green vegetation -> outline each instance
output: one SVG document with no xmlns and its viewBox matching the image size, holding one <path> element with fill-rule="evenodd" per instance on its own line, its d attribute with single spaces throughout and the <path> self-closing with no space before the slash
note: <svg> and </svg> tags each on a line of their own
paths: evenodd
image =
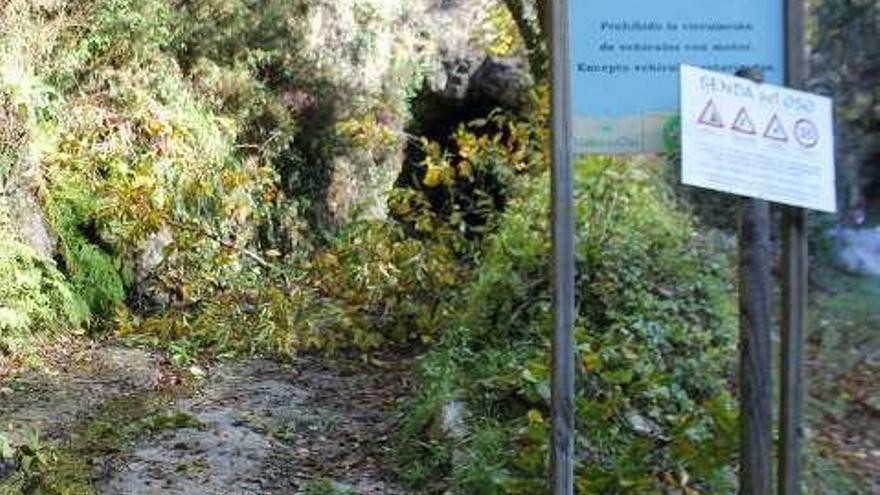
<svg viewBox="0 0 880 495">
<path fill-rule="evenodd" d="M 46 280 L 52 280 L 53 304 L 34 303 L 22 308 L 32 296 L 22 292 L 15 315 L 4 313 L 4 326 L 36 333 L 54 311 L 59 328 L 70 320 L 78 324 L 89 312 L 98 322 L 132 310 L 141 314 L 181 307 L 187 313 L 263 275 L 280 273 L 280 259 L 300 257 L 311 241 L 323 237 L 320 223 L 331 155 L 351 144 L 350 135 L 374 132 L 369 122 L 337 126 L 332 108 L 335 89 L 302 53 L 306 3 L 285 1 L 199 0 L 179 8 L 171 1 L 93 0 L 73 4 L 16 0 L 2 9 L 0 45 L 0 100 L 3 117 L 0 220 L 11 215 L 16 206 L 5 198 L 26 187 L 38 190 L 45 218 L 57 243 L 57 262 L 63 280 L 47 270 Z M 23 245 L 4 243 L 2 274 L 24 283 L 34 276 L 12 272 L 12 266 L 33 264 Z M 38 179 L 29 179 L 25 169 L 29 162 L 39 162 Z M 379 153 L 381 144 L 370 142 L 371 149 Z M 17 286 L 3 283 L 3 291 Z M 31 315 L 38 306 L 43 315 Z"/>
<path fill-rule="evenodd" d="M 399 443 L 399 471 L 418 494 L 545 494 L 549 428 L 550 247 L 548 209 L 548 120 L 547 55 L 541 31 L 546 1 L 502 0 L 489 11 L 472 37 L 493 56 L 529 59 L 536 84 L 517 112 L 498 109 L 472 122 L 455 122 L 431 139 L 404 134 L 408 100 L 421 82 L 419 49 L 402 57 L 375 28 L 388 15 L 376 1 L 351 1 L 351 25 L 336 29 L 326 47 L 358 70 L 339 75 L 311 53 L 324 25 L 309 16 L 319 9 L 324 23 L 336 6 L 308 0 L 10 0 L 0 7 L 0 378 L 7 358 L 24 354 L 32 344 L 71 333 L 121 337 L 127 343 L 165 350 L 177 365 L 239 355 L 269 355 L 283 360 L 301 352 L 367 351 L 396 346 L 424 350 Z M 675 188 L 676 124 L 668 123 L 666 163 L 596 158 L 583 161 L 577 171 L 578 494 L 732 494 L 735 485 L 734 308 L 730 253 L 722 252 L 732 203 L 713 194 Z M 877 408 L 876 388 L 854 386 L 874 380 L 877 368 L 854 348 L 875 348 L 877 284 L 849 278 L 825 288 L 818 301 L 811 360 L 839 364 L 835 374 L 817 368 L 813 425 L 835 424 L 810 445 L 809 483 L 813 494 L 856 494 L 863 488 L 846 473 L 848 459 L 836 458 L 843 423 L 865 419 L 864 408 Z M 89 494 L 93 489 L 88 460 L 165 429 L 201 426 L 185 415 L 160 413 L 160 400 L 112 401 L 61 441 L 30 434 L 19 446 L 0 433 L 0 471 L 13 464 L 15 473 L 0 482 L 0 494 Z M 867 2 L 816 2 L 823 19 L 814 28 L 813 44 L 837 56 L 846 51 L 832 26 L 850 26 L 875 8 Z M 853 92 L 839 109 L 845 121 L 867 133 L 876 128 L 876 87 Z M 330 480 L 313 482 L 309 494 L 348 493 Z M 371 51 L 387 59 L 387 73 L 370 74 Z M 844 4 L 854 3 L 850 16 L 830 16 Z M 363 80 L 373 80 L 371 91 L 351 89 Z"/>
<path fill-rule="evenodd" d="M 14 240 L 0 239 L 0 353 L 5 354 L 25 352 L 33 332 L 45 334 L 57 333 L 74 328 L 85 320 L 89 311 L 81 304 L 52 261 L 41 257 L 30 248 Z"/>
<path fill-rule="evenodd" d="M 813 436 L 811 444 L 812 451 L 809 457 L 809 484 L 817 494 L 859 494 L 871 491 L 866 485 L 875 471 L 871 451 L 876 449 L 877 436 L 876 419 L 880 406 L 878 351 L 880 347 L 880 313 L 875 302 L 880 300 L 880 281 L 833 272 L 823 274 L 821 286 L 816 288 L 812 297 L 814 303 L 810 313 L 808 344 L 808 370 L 810 397 L 808 404 L 808 424 Z"/>
<path fill-rule="evenodd" d="M 287 264 L 264 270 L 243 271 L 198 304 L 143 317 L 124 310 L 116 313 L 118 333 L 149 344 L 169 347 L 179 362 L 186 362 L 202 353 L 217 355 L 261 352 L 287 356 L 303 349 L 332 351 L 349 346 L 369 350 L 388 343 L 434 342 L 448 327 L 449 315 L 455 311 L 447 302 L 479 261 L 481 238 L 499 226 L 501 212 L 514 195 L 518 181 L 544 171 L 547 109 L 546 91 L 535 91 L 532 113 L 522 118 L 497 111 L 484 120 L 458 127 L 447 146 L 426 140 L 421 141 L 422 157 L 413 175 L 389 193 L 389 207 L 395 221 L 356 221 L 338 230 L 332 238 Z"/>
<path fill-rule="evenodd" d="M 260 126 L 240 116 L 243 111 L 272 108 L 256 97 L 235 106 L 237 88 L 230 88 L 230 103 L 218 101 L 217 106 L 227 105 L 228 115 L 211 108 L 210 103 L 191 86 L 172 47 L 182 49 L 186 33 L 175 32 L 169 4 L 161 2 L 99 1 L 78 3 L 76 9 L 48 6 L 56 21 L 41 21 L 48 13 L 20 2 L 4 10 L 4 25 L 19 24 L 20 31 L 7 35 L 6 63 L 33 64 L 19 68 L 25 81 L 16 81 L 6 74 L 2 82 L 12 86 L 18 106 L 26 117 L 26 145 L 42 163 L 44 181 L 41 185 L 46 217 L 58 239 L 61 268 L 77 294 L 97 316 L 108 315 L 129 297 L 133 282 L 167 292 L 171 286 L 189 298 L 198 298 L 204 290 L 204 283 L 190 290 L 187 282 L 222 276 L 237 271 L 225 245 L 239 245 L 255 234 L 243 224 L 257 216 L 257 200 L 273 191 L 275 173 L 264 164 L 236 151 L 237 147 L 250 145 Z M 159 248 L 167 248 L 163 269 L 149 273 L 158 279 L 150 285 L 137 278 L 145 275 L 137 254 L 158 236 L 173 239 Z M 36 37 L 51 29 L 55 34 L 48 44 L 45 67 L 12 49 L 24 36 Z M 290 125 L 274 125 L 268 130 L 277 139 L 290 139 L 279 133 Z M 174 18 L 192 27 L 194 19 Z M 200 56 L 196 45 L 188 52 Z"/>
<path fill-rule="evenodd" d="M 733 335 L 728 263 L 707 238 L 696 235 L 692 222 L 676 210 L 673 198 L 661 186 L 652 164 L 638 165 L 621 161 L 591 160 L 579 168 L 577 202 L 579 218 L 584 219 L 578 240 L 578 331 L 579 366 L 577 414 L 581 465 L 578 476 L 579 493 L 658 493 L 668 489 L 715 493 L 729 490 L 736 420 L 726 381 L 732 376 Z M 547 459 L 549 378 L 549 244 L 546 181 L 539 178 L 527 184 L 505 214 L 498 231 L 487 238 L 480 266 L 456 305 L 457 313 L 439 346 L 421 364 L 422 391 L 414 401 L 400 459 L 414 487 L 428 487 L 430 480 L 449 480 L 426 491 L 439 494 L 451 486 L 454 493 L 542 493 Z M 464 403 L 465 437 L 437 435 L 439 411 L 454 400 Z"/>
</svg>

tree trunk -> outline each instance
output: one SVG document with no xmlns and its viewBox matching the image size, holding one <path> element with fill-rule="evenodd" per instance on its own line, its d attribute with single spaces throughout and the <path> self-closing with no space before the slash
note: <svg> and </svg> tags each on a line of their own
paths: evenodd
<svg viewBox="0 0 880 495">
<path fill-rule="evenodd" d="M 549 61 L 546 39 L 549 5 L 547 0 L 503 0 L 514 20 L 520 35 L 526 47 L 531 71 L 537 83 L 543 81 L 548 77 Z M 529 18 L 525 2 L 534 1 L 538 19 Z"/>
</svg>

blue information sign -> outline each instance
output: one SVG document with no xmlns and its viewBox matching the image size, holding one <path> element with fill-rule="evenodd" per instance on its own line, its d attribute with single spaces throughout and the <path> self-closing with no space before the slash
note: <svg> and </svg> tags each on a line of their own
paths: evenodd
<svg viewBox="0 0 880 495">
<path fill-rule="evenodd" d="M 663 129 L 679 108 L 679 65 L 684 63 L 718 71 L 731 73 L 744 66 L 756 66 L 762 69 L 768 82 L 782 84 L 784 80 L 785 22 L 784 0 L 572 0 L 571 9 L 574 144 L 576 153 L 636 153 L 661 151 L 663 147 Z"/>
</svg>

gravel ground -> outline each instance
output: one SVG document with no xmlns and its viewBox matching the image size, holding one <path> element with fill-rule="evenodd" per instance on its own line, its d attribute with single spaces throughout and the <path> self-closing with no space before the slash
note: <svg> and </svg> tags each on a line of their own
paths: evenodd
<svg viewBox="0 0 880 495">
<path fill-rule="evenodd" d="M 193 386 L 176 386 L 175 370 L 154 353 L 116 347 L 96 347 L 54 365 L 53 370 L 28 373 L 3 382 L 4 401 L 0 407 L 0 421 L 19 433 L 35 427 L 45 434 L 47 440 L 62 445 L 80 425 L 87 424 L 101 404 L 123 397 L 154 396 L 158 392 L 177 394 L 163 408 L 162 417 L 173 418 L 172 424 L 127 443 L 122 449 L 109 448 L 89 459 L 95 493 L 106 495 L 281 495 L 327 493 L 328 486 L 335 493 L 357 495 L 393 495 L 406 493 L 395 485 L 387 465 L 388 439 L 395 424 L 390 418 L 408 389 L 407 363 L 389 359 L 389 364 L 379 360 L 340 359 L 330 363 L 319 357 L 303 357 L 286 364 L 258 359 L 236 361 L 209 368 L 205 378 Z"/>
</svg>

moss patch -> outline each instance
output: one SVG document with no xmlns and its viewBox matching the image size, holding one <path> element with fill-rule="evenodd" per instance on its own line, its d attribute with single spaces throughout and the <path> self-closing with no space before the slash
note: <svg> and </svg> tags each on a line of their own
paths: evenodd
<svg viewBox="0 0 880 495">
<path fill-rule="evenodd" d="M 20 495 L 34 493 L 49 495 L 92 495 L 97 493 L 95 484 L 100 468 L 94 463 L 98 461 L 105 462 L 116 453 L 133 442 L 147 438 L 167 430 L 181 428 L 198 428 L 202 425 L 193 417 L 187 414 L 167 409 L 171 396 L 149 394 L 122 398 L 105 403 L 97 409 L 93 418 L 73 428 L 69 438 L 59 441 L 38 442 L 19 448 L 18 461 L 18 471 L 8 478 L 0 482 L 0 495 Z M 29 457 L 33 458 L 26 468 L 21 461 Z"/>
</svg>

